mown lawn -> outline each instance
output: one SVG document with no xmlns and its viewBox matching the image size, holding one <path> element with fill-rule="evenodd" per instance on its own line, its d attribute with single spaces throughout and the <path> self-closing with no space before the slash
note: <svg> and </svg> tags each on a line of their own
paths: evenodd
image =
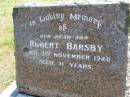
<svg viewBox="0 0 130 97">
<path fill-rule="evenodd" d="M 15 66 L 14 53 L 14 49 L 13 32 L 13 28 L 12 15 L 13 7 L 17 4 L 27 2 L 38 2 L 51 3 L 57 1 L 55 0 L 0 0 L 0 93 L 13 81 L 15 80 Z"/>
</svg>

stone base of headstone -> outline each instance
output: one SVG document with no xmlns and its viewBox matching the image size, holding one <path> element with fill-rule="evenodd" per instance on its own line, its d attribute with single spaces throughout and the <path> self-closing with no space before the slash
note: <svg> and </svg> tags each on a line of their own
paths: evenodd
<svg viewBox="0 0 130 97">
<path fill-rule="evenodd" d="M 1 97 L 38 97 L 36 96 L 32 96 L 27 94 L 21 93 L 19 93 L 16 87 L 16 82 L 13 82 L 0 96 Z M 124 97 L 130 97 L 130 86 L 128 86 L 126 90 L 126 96 Z M 130 84 L 130 81 L 126 82 L 129 84 Z"/>
<path fill-rule="evenodd" d="M 15 81 L 3 92 L 0 96 L 1 97 L 35 97 L 33 96 L 21 93 L 19 93 L 16 87 L 16 82 Z"/>
<path fill-rule="evenodd" d="M 0 97 L 35 97 L 37 96 L 32 96 L 27 94 L 21 93 L 19 93 L 16 87 L 16 82 L 15 81 L 0 95 Z M 125 97 L 130 97 L 130 66 L 127 71 L 127 84 L 126 93 Z"/>
</svg>

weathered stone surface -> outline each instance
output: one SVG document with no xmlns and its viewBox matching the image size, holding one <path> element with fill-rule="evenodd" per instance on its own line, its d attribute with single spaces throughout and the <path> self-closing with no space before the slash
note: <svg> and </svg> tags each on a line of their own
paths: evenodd
<svg viewBox="0 0 130 97">
<path fill-rule="evenodd" d="M 127 53 L 128 27 L 128 15 L 127 6 L 126 8 L 121 4 L 115 3 L 117 4 L 108 4 L 80 5 L 76 4 L 70 5 L 64 5 L 56 6 L 58 5 L 48 6 L 36 6 L 38 5 L 30 6 L 21 6 L 14 8 L 13 16 L 14 20 L 15 52 L 16 59 L 17 79 L 17 85 L 20 92 L 24 92 L 28 94 L 49 97 L 125 97 L 126 81 Z"/>
</svg>

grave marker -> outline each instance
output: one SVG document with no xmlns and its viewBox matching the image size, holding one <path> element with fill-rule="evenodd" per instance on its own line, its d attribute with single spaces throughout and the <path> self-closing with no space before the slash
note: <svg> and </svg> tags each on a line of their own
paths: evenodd
<svg viewBox="0 0 130 97">
<path fill-rule="evenodd" d="M 15 46 L 16 69 L 17 69 L 16 75 L 17 81 L 17 85 L 20 92 L 24 92 L 28 94 L 49 97 L 124 97 L 125 94 L 126 82 L 127 52 L 128 28 L 128 9 L 127 11 L 128 4 L 114 3 L 116 4 L 92 4 L 84 5 L 80 4 L 64 5 L 42 5 L 34 5 L 28 6 L 24 5 L 15 7 L 13 13 L 14 26 Z"/>
</svg>

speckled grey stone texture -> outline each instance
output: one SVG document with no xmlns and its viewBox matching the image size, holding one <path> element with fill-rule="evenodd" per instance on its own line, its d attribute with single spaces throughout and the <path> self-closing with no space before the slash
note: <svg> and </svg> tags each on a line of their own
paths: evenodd
<svg viewBox="0 0 130 97">
<path fill-rule="evenodd" d="M 127 56 L 128 42 L 128 29 L 125 27 L 128 27 L 128 16 L 127 9 L 124 8 L 123 4 L 116 3 L 114 4 L 93 4 L 85 5 L 79 4 L 67 5 L 39 6 L 19 6 L 14 9 L 13 14 L 14 26 L 15 48 L 15 52 L 17 75 L 16 74 L 18 90 L 21 92 L 24 92 L 28 94 L 49 97 L 125 97 L 126 83 Z M 68 47 L 69 43 L 72 43 L 71 47 Z M 99 46 L 103 48 L 99 49 Z"/>
</svg>

